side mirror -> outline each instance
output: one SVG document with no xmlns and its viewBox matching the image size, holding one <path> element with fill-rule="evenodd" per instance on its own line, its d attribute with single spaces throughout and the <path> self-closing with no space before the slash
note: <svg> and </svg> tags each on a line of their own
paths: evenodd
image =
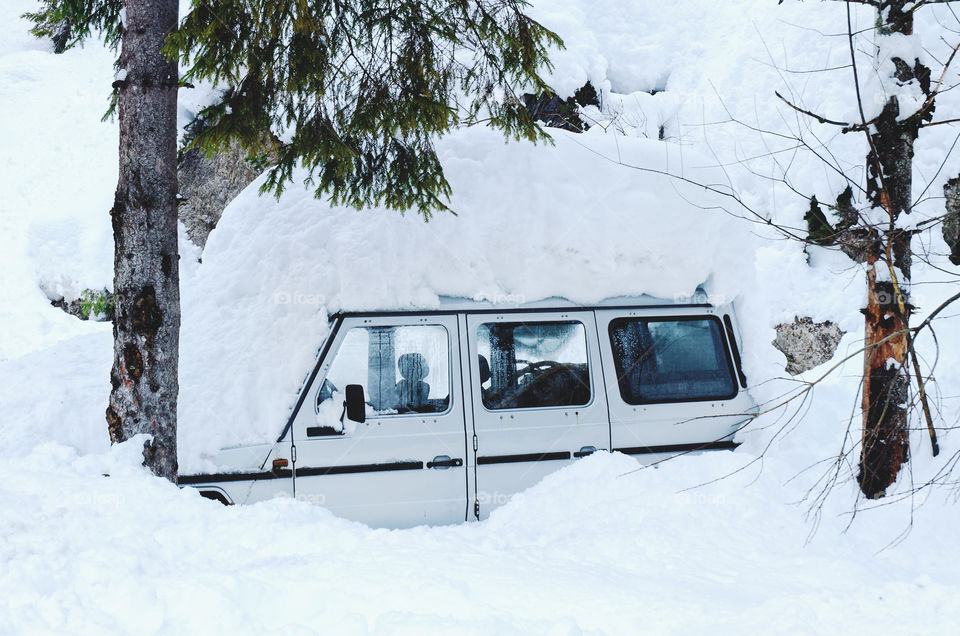
<svg viewBox="0 0 960 636">
<path fill-rule="evenodd" d="M 347 418 L 352 421 L 360 423 L 365 423 L 365 413 L 366 409 L 364 391 L 362 385 L 356 384 L 350 384 L 345 386 L 345 398 L 344 405 Z"/>
</svg>

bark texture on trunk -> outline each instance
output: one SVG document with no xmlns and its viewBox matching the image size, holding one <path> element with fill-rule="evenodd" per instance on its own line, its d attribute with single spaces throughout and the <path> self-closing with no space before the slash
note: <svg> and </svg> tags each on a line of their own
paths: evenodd
<svg viewBox="0 0 960 636">
<path fill-rule="evenodd" d="M 873 207 L 886 211 L 889 222 L 868 230 L 878 240 L 869 242 L 867 281 L 868 301 L 865 310 L 865 356 L 863 382 L 863 429 L 858 481 L 861 490 L 868 499 L 883 497 L 909 456 L 908 423 L 907 409 L 909 382 L 907 358 L 910 347 L 908 329 L 911 306 L 908 299 L 911 254 L 910 249 L 911 234 L 897 230 L 897 220 L 901 214 L 909 214 L 912 203 L 912 158 L 921 120 L 919 115 L 902 118 L 897 97 L 890 97 L 870 131 L 870 150 L 867 160 L 868 171 L 867 194 Z M 910 35 L 912 31 L 912 16 L 906 0 L 887 0 L 877 16 L 879 37 L 892 34 Z M 930 71 L 916 60 L 910 62 L 897 58 L 891 58 L 895 71 L 892 80 L 900 84 L 916 81 L 927 95 L 930 89 Z"/>
<path fill-rule="evenodd" d="M 948 181 L 944 186 L 946 214 L 942 231 L 943 237 L 950 250 L 949 260 L 956 265 L 960 265 L 960 175 Z"/>
<path fill-rule="evenodd" d="M 115 244 L 115 275 L 114 358 L 111 376 L 112 389 L 106 415 L 111 440 L 116 444 L 142 432 L 153 436 L 144 449 L 144 463 L 156 474 L 175 481 L 177 474 L 177 452 L 176 445 L 180 311 L 177 234 L 176 113 L 178 73 L 177 64 L 161 53 L 165 39 L 177 26 L 178 0 L 125 0 L 126 17 L 120 60 L 121 71 L 117 83 L 120 132 L 119 155 L 119 180 L 111 213 Z"/>
<path fill-rule="evenodd" d="M 903 316 L 896 306 L 893 283 L 877 280 L 877 268 L 887 268 L 886 263 L 874 262 L 868 270 L 868 304 L 864 310 L 866 347 L 863 382 L 863 428 L 858 480 L 861 491 L 870 499 L 882 497 L 896 478 L 902 465 L 907 461 L 909 452 L 906 405 L 909 382 L 905 364 L 908 348 L 906 333 L 901 333 L 907 328 L 909 315 Z"/>
</svg>

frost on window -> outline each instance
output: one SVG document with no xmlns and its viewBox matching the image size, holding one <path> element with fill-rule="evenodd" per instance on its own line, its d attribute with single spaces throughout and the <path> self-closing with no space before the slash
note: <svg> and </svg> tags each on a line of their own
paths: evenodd
<svg viewBox="0 0 960 636">
<path fill-rule="evenodd" d="M 317 394 L 317 415 L 332 410 L 327 404 L 335 404 L 334 410 L 342 407 L 342 392 L 347 384 L 363 385 L 368 413 L 370 417 L 410 413 L 438 413 L 446 411 L 450 402 L 449 348 L 447 330 L 441 325 L 357 327 L 347 332 L 335 357 L 328 373 Z"/>
<path fill-rule="evenodd" d="M 719 399 L 727 399 L 734 396 L 737 390 L 718 321 L 706 318 L 667 320 L 620 319 L 610 322 L 610 337 L 621 396 L 629 404 L 656 402 Z"/>
<path fill-rule="evenodd" d="M 585 331 L 582 323 L 570 321 L 566 322 L 534 322 L 486 323 L 479 326 L 477 330 L 481 392 L 484 406 L 489 409 L 529 408 L 586 405 L 591 398 Z"/>
</svg>

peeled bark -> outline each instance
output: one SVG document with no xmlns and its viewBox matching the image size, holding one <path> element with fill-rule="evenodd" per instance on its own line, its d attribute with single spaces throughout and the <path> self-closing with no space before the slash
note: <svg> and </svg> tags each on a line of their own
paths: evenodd
<svg viewBox="0 0 960 636">
<path fill-rule="evenodd" d="M 115 241 L 114 282 L 115 301 L 114 330 L 114 360 L 111 375 L 112 389 L 106 415 L 111 442 L 118 443 L 144 432 L 152 436 L 144 448 L 144 464 L 157 474 L 175 482 L 177 474 L 176 426 L 178 386 L 178 350 L 180 314 L 177 231 L 176 115 L 178 66 L 161 52 L 165 39 L 177 26 L 178 0 L 125 0 L 126 17 L 120 60 L 121 75 L 117 82 L 120 135 L 119 180 L 111 213 Z"/>
<path fill-rule="evenodd" d="M 898 310 L 893 283 L 877 280 L 876 267 L 887 268 L 886 264 L 875 261 L 868 270 L 868 305 L 863 311 L 865 318 L 865 343 L 866 347 L 863 382 L 863 424 L 861 454 L 858 479 L 861 490 L 865 496 L 872 499 L 884 496 L 886 489 L 895 481 L 901 467 L 908 459 L 907 411 L 905 407 L 909 380 L 905 364 L 908 348 L 907 334 L 908 318 Z"/>
<path fill-rule="evenodd" d="M 882 227 L 868 228 L 870 235 L 876 238 L 867 254 L 868 304 L 863 311 L 865 318 L 865 355 L 863 385 L 863 427 L 858 479 L 861 491 L 869 498 L 883 497 L 909 456 L 908 415 L 907 409 L 909 380 L 907 358 L 910 347 L 908 328 L 911 308 L 908 299 L 911 254 L 909 233 L 897 230 L 897 221 L 901 214 L 909 214 L 912 203 L 912 168 L 913 148 L 922 120 L 932 114 L 932 101 L 930 108 L 902 118 L 897 98 L 891 96 L 870 130 L 870 151 L 867 158 L 868 173 L 867 195 L 873 207 L 888 213 L 889 223 Z M 897 33 L 909 36 L 912 32 L 912 13 L 907 0 L 883 0 L 879 16 L 878 30 L 881 36 Z M 917 60 L 911 64 L 899 58 L 891 58 L 895 71 L 892 80 L 901 84 L 916 81 L 926 95 L 930 90 L 930 71 Z"/>
</svg>

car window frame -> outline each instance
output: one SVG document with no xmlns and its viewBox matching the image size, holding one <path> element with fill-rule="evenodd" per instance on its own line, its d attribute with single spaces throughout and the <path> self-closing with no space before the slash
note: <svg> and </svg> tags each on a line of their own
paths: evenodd
<svg viewBox="0 0 960 636">
<path fill-rule="evenodd" d="M 686 314 L 684 315 L 624 316 L 613 317 L 609 320 L 607 328 L 607 343 L 610 348 L 614 385 L 622 402 L 630 406 L 640 406 L 658 404 L 677 404 L 698 402 L 725 401 L 731 400 L 737 397 L 740 391 L 740 385 L 736 369 L 731 358 L 731 346 L 723 323 L 718 316 L 710 314 Z M 731 394 L 715 396 L 632 401 L 624 394 L 618 373 L 617 354 L 613 340 L 615 327 L 626 322 L 680 322 L 699 321 L 708 320 L 714 323 L 719 331 L 720 340 L 724 348 L 723 356 L 733 389 Z"/>
<path fill-rule="evenodd" d="M 513 314 L 496 314 L 498 319 L 494 319 L 478 322 L 473 330 L 468 330 L 468 335 L 472 340 L 472 349 L 476 351 L 475 359 L 470 361 L 472 366 L 478 365 L 479 349 L 478 345 L 480 341 L 477 331 L 480 327 L 491 324 L 499 324 L 576 323 L 583 329 L 584 343 L 590 394 L 590 399 L 582 405 L 563 405 L 491 409 L 485 405 L 482 394 L 483 388 L 478 375 L 476 381 L 471 378 L 471 391 L 476 391 L 477 401 L 481 409 L 487 413 L 495 415 L 507 413 L 529 413 L 539 411 L 549 411 L 569 409 L 585 409 L 591 406 L 596 401 L 597 393 L 594 372 L 594 365 L 591 360 L 590 337 L 587 323 L 579 317 L 552 317 L 527 320 L 517 319 L 524 314 Z"/>
<path fill-rule="evenodd" d="M 345 329 L 338 336 L 335 346 L 328 352 L 329 360 L 325 359 L 324 363 L 329 365 L 321 378 L 318 374 L 318 382 L 316 387 L 313 391 L 313 408 L 315 416 L 319 411 L 319 403 L 317 399 L 324 383 L 327 379 L 345 340 L 352 330 L 391 327 L 395 328 L 408 327 L 441 327 L 446 335 L 448 379 L 448 401 L 447 408 L 443 411 L 422 413 L 418 412 L 378 414 L 367 415 L 367 420 L 378 420 L 388 418 L 418 417 L 422 418 L 441 417 L 449 414 L 453 411 L 455 404 L 455 397 L 453 369 L 454 357 L 450 329 L 444 324 L 437 322 L 398 322 L 374 323 L 368 319 L 351 325 L 344 325 Z M 364 386 L 365 398 L 368 387 Z"/>
</svg>

